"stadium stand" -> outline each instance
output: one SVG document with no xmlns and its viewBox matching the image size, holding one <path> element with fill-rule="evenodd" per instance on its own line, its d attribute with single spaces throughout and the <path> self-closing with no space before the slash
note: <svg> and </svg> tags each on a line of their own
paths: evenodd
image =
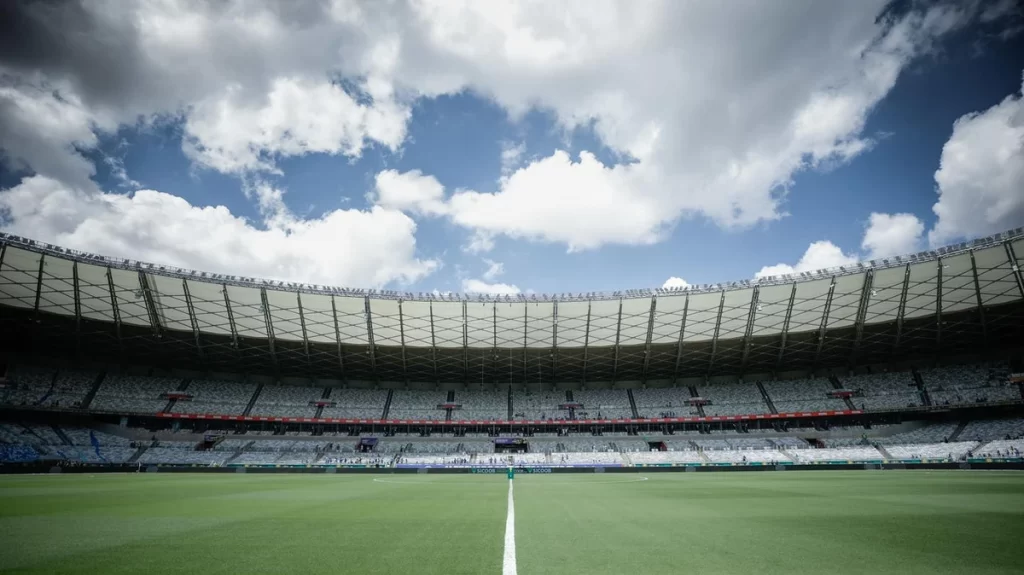
<svg viewBox="0 0 1024 575">
<path fill-rule="evenodd" d="M 969 365 L 944 367 L 921 371 L 920 375 L 926 386 L 934 404 L 941 405 L 951 405 L 981 403 L 1020 400 L 1020 393 L 1017 387 L 1008 383 L 1008 368 L 1001 364 L 992 364 L 988 365 Z"/>
<path fill-rule="evenodd" d="M 515 419 L 537 420 L 555 420 L 568 419 L 568 411 L 558 409 L 559 405 L 566 403 L 565 393 L 554 392 L 532 393 L 528 391 L 515 391 L 513 395 L 513 410 Z"/>
<path fill-rule="evenodd" d="M 188 401 L 177 400 L 171 411 L 175 413 L 210 414 L 241 415 L 246 407 L 258 385 L 237 382 L 219 381 L 193 380 L 185 391 L 193 397 Z"/>
<path fill-rule="evenodd" d="M 507 393 L 503 392 L 489 391 L 457 391 L 454 403 L 461 405 L 461 409 L 453 411 L 451 419 L 460 420 L 481 420 L 485 421 L 506 420 L 508 415 Z"/>
<path fill-rule="evenodd" d="M 334 388 L 328 400 L 335 403 L 335 407 L 325 407 L 321 415 L 326 418 L 346 418 L 379 419 L 382 415 L 388 392 L 384 390 L 350 389 L 340 389 Z"/>
<path fill-rule="evenodd" d="M 886 409 L 896 409 L 921 405 L 921 396 L 914 383 L 911 372 L 895 372 L 890 373 L 867 374 L 857 375 L 841 379 L 844 387 L 854 392 L 852 400 L 856 407 L 869 410 Z"/>
<path fill-rule="evenodd" d="M 623 390 L 582 390 L 574 392 L 574 400 L 583 405 L 582 410 L 576 409 L 576 419 L 589 419 L 593 418 L 602 419 L 629 419 L 633 417 L 627 392 Z"/>
<path fill-rule="evenodd" d="M 392 397 L 391 407 L 388 415 L 389 419 L 406 419 L 444 421 L 446 414 L 445 410 L 437 408 L 441 404 L 447 403 L 447 392 L 439 391 L 417 391 L 395 390 Z"/>
<path fill-rule="evenodd" d="M 97 410 L 116 411 L 132 413 L 155 413 L 161 411 L 169 401 L 161 395 L 174 390 L 181 384 L 181 379 L 177 378 L 114 374 L 108 374 L 101 385 L 89 408 Z"/>
<path fill-rule="evenodd" d="M 757 387 L 752 383 L 716 383 L 696 387 L 700 396 L 710 402 L 704 406 L 705 413 L 710 416 L 768 413 L 770 409 L 763 399 Z"/>
<path fill-rule="evenodd" d="M 762 384 L 779 412 L 787 412 L 844 410 L 849 409 L 843 399 L 830 397 L 829 393 L 835 390 L 828 379 L 816 379 L 771 381 L 763 381 Z"/>
<path fill-rule="evenodd" d="M 256 416 L 291 417 L 313 417 L 318 409 L 310 403 L 321 400 L 324 388 L 277 385 L 266 385 L 262 390 L 249 415 Z M 331 390 L 335 393 L 341 390 Z"/>
<path fill-rule="evenodd" d="M 690 394 L 686 388 L 647 388 L 649 389 L 633 390 L 634 399 L 639 416 L 645 418 L 668 417 L 682 417 L 699 415 L 698 411 L 689 404 Z"/>
</svg>

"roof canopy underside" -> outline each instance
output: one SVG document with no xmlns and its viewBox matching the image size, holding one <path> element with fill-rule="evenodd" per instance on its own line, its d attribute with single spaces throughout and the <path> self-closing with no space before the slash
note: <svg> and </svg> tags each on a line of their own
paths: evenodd
<svg viewBox="0 0 1024 575">
<path fill-rule="evenodd" d="M 1024 239 L 1018 238 L 925 261 L 781 284 L 743 286 L 719 291 L 664 293 L 651 296 L 562 301 L 410 301 L 229 284 L 93 263 L 5 243 L 0 250 L 0 310 L 9 321 L 44 320 L 55 330 L 73 331 L 80 347 L 82 332 L 111 334 L 120 350 L 131 340 L 187 344 L 196 358 L 209 360 L 223 354 L 265 356 L 275 367 L 293 360 L 308 366 L 319 362 L 357 373 L 364 363 L 377 378 L 386 367 L 396 379 L 428 381 L 503 375 L 505 380 L 561 379 L 570 374 L 587 379 L 641 379 L 692 372 L 691 364 L 710 374 L 725 369 L 776 368 L 799 353 L 803 363 L 822 364 L 876 358 L 901 346 L 936 351 L 964 336 L 976 343 L 1019 337 L 1024 289 L 1019 269 L 1024 266 Z"/>
</svg>

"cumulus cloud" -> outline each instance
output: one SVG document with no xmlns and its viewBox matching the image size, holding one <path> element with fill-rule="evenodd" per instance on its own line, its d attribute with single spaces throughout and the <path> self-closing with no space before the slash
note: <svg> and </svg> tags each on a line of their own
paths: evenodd
<svg viewBox="0 0 1024 575">
<path fill-rule="evenodd" d="M 485 281 L 477 279 L 464 279 L 462 282 L 462 289 L 464 293 L 495 295 L 513 295 L 518 294 L 522 291 L 517 286 L 503 283 L 489 283 Z"/>
<path fill-rule="evenodd" d="M 878 259 L 898 255 L 909 254 L 920 250 L 922 237 L 924 230 L 924 223 L 913 214 L 905 213 L 892 214 L 878 213 L 872 213 L 867 224 L 861 246 L 866 255 L 866 259 Z"/>
<path fill-rule="evenodd" d="M 436 270 L 437 261 L 416 258 L 415 222 L 401 212 L 375 207 L 367 211 L 336 210 L 314 219 L 298 218 L 284 207 L 281 190 L 262 184 L 254 190 L 264 217 L 263 228 L 235 215 L 223 206 L 195 207 L 182 198 L 153 190 L 139 190 L 132 194 L 86 193 L 72 189 L 52 178 L 33 176 L 0 194 L 0 210 L 4 231 L 91 252 L 220 273 L 341 286 L 382 286 L 392 282 L 411 283 Z"/>
<path fill-rule="evenodd" d="M 384 207 L 405 211 L 421 215 L 440 215 L 447 212 L 449 207 L 445 204 L 444 187 L 432 176 L 424 175 L 418 170 L 401 173 L 394 170 L 385 170 L 376 175 L 374 192 L 370 196 L 370 201 Z"/>
<path fill-rule="evenodd" d="M 483 259 L 484 263 L 488 265 L 487 270 L 482 275 L 483 279 L 487 281 L 492 281 L 504 273 L 504 263 L 487 259 Z"/>
<path fill-rule="evenodd" d="M 230 173 L 276 169 L 276 158 L 311 153 L 356 156 L 372 144 L 395 150 L 405 138 L 412 101 L 467 91 L 492 99 L 514 118 L 535 107 L 550 111 L 562 128 L 588 127 L 623 162 L 609 166 L 587 152 L 574 157 L 562 151 L 510 168 L 494 190 L 457 190 L 447 201 L 446 213 L 415 203 L 427 215 L 445 215 L 474 234 L 466 249 L 485 252 L 497 235 L 564 244 L 571 250 L 591 249 L 610 243 L 639 245 L 658 242 L 680 218 L 700 216 L 730 228 L 783 217 L 782 203 L 793 178 L 802 171 L 843 163 L 872 147 L 872 135 L 863 133 L 868 114 L 891 89 L 905 66 L 945 34 L 978 16 L 978 3 L 913 4 L 900 13 L 884 1 L 751 3 L 738 10 L 728 3 L 626 2 L 611 0 L 491 2 L 329 0 L 313 3 L 230 1 L 209 3 L 80 1 L 4 3 L 0 45 L 0 72 L 35 90 L 55 90 L 62 101 L 75 103 L 84 118 L 71 124 L 94 130 L 164 115 L 183 120 L 185 151 L 199 164 Z M 29 139 L 7 136 L 4 150 L 39 173 L 81 188 L 90 173 L 74 156 L 83 131 L 35 133 L 21 128 Z M 16 119 L 11 104 L 0 108 L 0 134 Z M 39 158 L 63 155 L 55 166 Z"/>
<path fill-rule="evenodd" d="M 682 278 L 673 276 L 669 278 L 665 281 L 661 287 L 664 289 L 683 289 L 688 287 L 691 285 Z"/>
<path fill-rule="evenodd" d="M 756 279 L 772 276 L 797 273 L 853 264 L 859 260 L 858 256 L 845 254 L 841 249 L 830 241 L 822 240 L 811 244 L 796 264 L 792 265 L 783 263 L 763 267 L 755 275 Z"/>
<path fill-rule="evenodd" d="M 927 236 L 933 246 L 964 238 L 981 236 L 1024 225 L 1024 121 L 1024 102 L 1020 93 L 1009 96 L 998 104 L 984 111 L 964 115 L 955 122 L 952 135 L 943 147 L 939 169 L 934 173 L 939 199 L 932 209 L 939 219 Z"/>
<path fill-rule="evenodd" d="M 192 107 L 185 122 L 185 153 L 195 161 L 224 173 L 242 173 L 254 171 L 276 171 L 274 158 L 319 153 L 357 157 L 371 139 L 395 151 L 405 138 L 406 121 L 410 113 L 407 109 L 389 101 L 361 104 L 341 87 L 325 79 L 279 78 L 272 81 L 268 95 L 257 102 L 247 102 L 241 86 L 233 85 L 218 94 L 198 102 Z"/>
</svg>

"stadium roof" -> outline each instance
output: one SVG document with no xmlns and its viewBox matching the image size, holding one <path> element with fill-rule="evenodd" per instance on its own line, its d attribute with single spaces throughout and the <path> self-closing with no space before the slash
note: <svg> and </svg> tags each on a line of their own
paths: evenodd
<svg viewBox="0 0 1024 575">
<path fill-rule="evenodd" d="M 41 352 L 43 346 L 99 358 L 117 355 L 132 362 L 368 381 L 458 382 L 665 381 L 680 377 L 767 371 L 883 361 L 898 355 L 922 355 L 963 351 L 996 343 L 1020 344 L 1024 319 L 1024 228 L 978 240 L 917 254 L 815 272 L 679 289 L 631 290 L 609 293 L 515 296 L 467 296 L 350 289 L 236 277 L 89 254 L 0 233 L 0 313 L 9 348 Z"/>
</svg>

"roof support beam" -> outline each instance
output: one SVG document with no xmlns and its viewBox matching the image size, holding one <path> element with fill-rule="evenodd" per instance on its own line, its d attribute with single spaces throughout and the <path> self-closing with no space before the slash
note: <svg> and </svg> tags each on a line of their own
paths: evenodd
<svg viewBox="0 0 1024 575">
<path fill-rule="evenodd" d="M 776 361 L 776 371 L 781 368 L 782 363 L 788 339 L 788 334 L 797 288 L 797 283 L 795 280 L 792 287 L 790 296 L 785 314 L 780 341 L 780 345 Z"/>
<path fill-rule="evenodd" d="M 943 269 L 944 267 L 942 258 L 941 257 L 936 260 L 937 271 L 936 282 L 936 291 L 935 318 L 936 324 L 935 351 L 937 355 L 941 349 L 942 339 L 942 324 L 943 320 L 942 315 L 943 279 Z"/>
<path fill-rule="evenodd" d="M 182 279 L 182 285 L 191 327 L 194 336 L 194 340 L 200 360 L 204 359 L 204 352 L 201 342 L 199 325 L 190 293 L 188 283 L 186 279 Z M 76 269 L 76 283 L 77 281 L 77 266 Z"/>
<path fill-rule="evenodd" d="M 437 363 L 437 352 L 434 319 L 432 306 L 433 300 L 429 302 L 430 329 L 431 339 L 431 350 L 432 366 L 436 385 L 439 385 L 439 375 Z"/>
<path fill-rule="evenodd" d="M 469 362 L 468 329 L 468 302 L 464 299 L 462 302 L 462 318 L 463 340 L 463 356 L 464 378 L 464 385 L 468 386 L 470 379 Z"/>
<path fill-rule="evenodd" d="M 1022 298 L 1024 298 L 1024 271 L 1021 270 L 1016 257 L 1015 251 L 1010 241 L 1004 242 L 1004 247 L 1015 279 L 1018 287 L 1019 292 Z"/>
<path fill-rule="evenodd" d="M 367 331 L 368 349 L 367 351 L 375 384 L 379 384 L 379 378 L 376 367 L 375 348 L 375 341 L 373 331 L 372 316 L 370 300 L 368 295 L 364 297 L 364 309 Z"/>
<path fill-rule="evenodd" d="M 873 291 L 873 283 L 874 269 L 869 269 L 866 271 L 857 313 L 855 320 L 855 338 L 848 365 L 853 366 L 856 362 L 859 356 L 859 350 L 863 335 L 866 319 L 867 311 Z"/>
<path fill-rule="evenodd" d="M 81 351 L 81 321 L 82 317 L 81 310 L 81 300 L 79 288 L 78 261 L 74 261 L 72 267 L 72 272 L 73 294 L 75 322 L 76 342 L 76 354 L 80 355 Z"/>
<path fill-rule="evenodd" d="M 493 356 L 492 373 L 495 374 L 494 383 L 497 383 L 497 364 L 499 353 L 497 343 L 497 310 L 496 312 L 497 302 L 492 305 L 492 350 Z"/>
<path fill-rule="evenodd" d="M 528 345 L 528 307 L 529 303 L 524 303 L 524 321 L 523 344 L 523 375 L 524 385 L 528 390 L 528 363 L 527 359 Z M 539 380 L 538 382 L 538 390 L 541 389 Z"/>
<path fill-rule="evenodd" d="M 828 291 L 818 334 L 818 339 L 814 362 L 814 367 L 818 366 L 822 350 L 824 346 L 832 302 L 834 296 L 836 284 L 836 277 L 832 276 Z"/>
<path fill-rule="evenodd" d="M 707 370 L 707 374 L 710 375 L 712 370 L 717 352 L 718 342 L 720 331 L 722 317 L 724 312 L 725 290 L 722 290 L 720 298 L 720 303 L 713 335 L 712 344 Z"/>
<path fill-rule="evenodd" d="M 981 323 L 983 338 L 985 342 L 988 342 L 989 338 L 985 311 L 983 303 L 983 298 L 981 293 L 977 267 L 975 259 L 974 250 L 970 250 L 970 255 L 974 285 L 976 294 L 976 299 L 980 323 Z"/>
<path fill-rule="evenodd" d="M 739 372 L 742 373 L 746 371 L 746 362 L 751 358 L 751 341 L 754 337 L 754 320 L 758 314 L 758 302 L 761 297 L 761 285 L 754 285 L 754 294 L 751 294 L 751 310 L 746 316 L 746 329 L 743 330 L 743 358 L 739 365 Z"/>
<path fill-rule="evenodd" d="M 154 333 L 158 338 L 162 336 L 163 327 L 160 317 L 148 278 L 148 277 L 141 269 L 138 273 L 139 282 L 149 318 Z"/>
<path fill-rule="evenodd" d="M 344 352 L 340 335 L 340 331 L 336 308 L 335 298 L 332 294 L 331 299 L 332 315 L 334 328 L 336 339 L 336 349 L 340 379 L 347 388 L 347 380 L 345 374 Z"/>
<path fill-rule="evenodd" d="M 232 339 L 232 345 L 236 350 L 239 346 L 237 327 L 234 319 L 233 312 L 226 284 L 222 284 L 222 290 Z"/>
<path fill-rule="evenodd" d="M 405 340 L 404 327 L 403 300 L 399 298 L 398 303 L 399 323 L 400 335 L 402 374 L 404 382 L 407 388 L 409 381 L 407 367 L 406 344 Z"/>
<path fill-rule="evenodd" d="M 552 381 L 557 383 L 558 379 L 558 341 L 557 337 L 558 329 L 558 300 L 553 301 L 552 324 L 552 348 L 551 352 L 552 362 Z"/>
<path fill-rule="evenodd" d="M 649 314 L 649 319 L 646 333 L 645 348 L 644 353 L 642 374 L 641 379 L 642 387 L 646 388 L 650 359 L 653 334 L 653 329 L 656 312 L 657 300 L 657 296 L 652 296 Z"/>
<path fill-rule="evenodd" d="M 7 244 L 5 243 L 0 243 L 0 269 L 2 269 L 3 262 L 6 254 Z"/>
<path fill-rule="evenodd" d="M 904 281 L 902 286 L 900 302 L 898 307 L 897 322 L 897 331 L 895 343 L 892 351 L 895 352 L 900 346 L 902 342 L 902 338 L 907 298 L 910 281 L 910 263 L 905 267 Z"/>
<path fill-rule="evenodd" d="M 301 292 L 296 292 L 298 310 L 305 354 L 307 363 L 308 365 L 310 362 L 310 346 L 308 336 L 307 328 L 304 316 L 304 311 L 301 298 Z"/>
<path fill-rule="evenodd" d="M 37 315 L 38 313 L 40 305 L 42 284 L 45 262 L 45 254 L 40 254 L 40 258 L 36 286 L 36 292 L 34 302 L 34 311 Z"/>
<path fill-rule="evenodd" d="M 261 306 L 264 316 L 268 341 L 268 346 L 272 361 L 276 371 L 277 366 L 276 349 L 274 331 L 271 310 L 265 288 L 260 288 Z"/>
<path fill-rule="evenodd" d="M 589 334 L 591 318 L 591 314 L 592 300 L 588 300 L 587 317 L 586 322 L 584 343 L 583 352 L 583 358 L 582 379 L 581 384 L 584 389 L 586 387 L 587 373 L 589 349 Z"/>
<path fill-rule="evenodd" d="M 119 347 L 123 347 L 121 328 L 121 322 L 114 283 L 113 282 L 111 269 L 108 265 L 106 274 L 108 283 L 108 288 L 112 309 L 112 314 L 114 319 L 116 336 Z"/>
<path fill-rule="evenodd" d="M 683 352 L 683 343 L 687 320 L 688 313 L 689 293 L 687 293 L 684 302 L 684 308 L 681 320 L 678 340 L 677 343 L 677 354 L 673 374 L 673 385 L 677 383 Z"/>
<path fill-rule="evenodd" d="M 617 318 L 615 343 L 613 361 L 613 367 L 612 382 L 613 386 L 617 380 L 620 351 L 620 346 L 621 324 L 623 305 L 623 299 L 620 298 Z"/>
</svg>

